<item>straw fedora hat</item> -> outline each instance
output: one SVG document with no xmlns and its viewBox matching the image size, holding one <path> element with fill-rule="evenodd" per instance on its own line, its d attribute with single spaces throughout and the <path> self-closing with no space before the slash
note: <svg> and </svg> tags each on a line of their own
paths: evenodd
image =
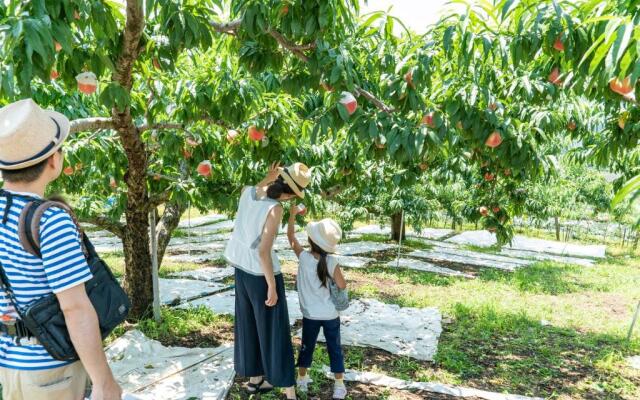
<svg viewBox="0 0 640 400">
<path fill-rule="evenodd" d="M 336 221 L 329 219 L 324 219 L 317 222 L 312 222 L 307 225 L 306 230 L 308 237 L 321 248 L 328 253 L 336 253 L 338 245 L 342 236 L 342 230 Z"/>
<path fill-rule="evenodd" d="M 19 170 L 35 165 L 51 156 L 59 149 L 69 134 L 70 128 L 70 122 L 65 116 L 55 111 L 43 110 L 31 99 L 26 99 L 8 105 L 0 109 L 0 170 Z"/>
<path fill-rule="evenodd" d="M 303 198 L 305 197 L 304 190 L 309 185 L 311 178 L 311 173 L 309 167 L 302 163 L 295 163 L 287 168 L 279 168 L 280 172 L 280 175 L 298 197 Z"/>
</svg>

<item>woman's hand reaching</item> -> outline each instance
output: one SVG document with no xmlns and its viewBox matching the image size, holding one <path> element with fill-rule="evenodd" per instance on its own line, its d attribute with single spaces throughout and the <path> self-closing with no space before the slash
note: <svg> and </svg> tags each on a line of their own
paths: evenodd
<svg viewBox="0 0 640 400">
<path fill-rule="evenodd" d="M 275 162 L 270 165 L 268 172 L 263 181 L 264 184 L 269 184 L 273 182 L 278 178 L 280 171 L 279 169 L 281 165 L 280 162 Z"/>
</svg>

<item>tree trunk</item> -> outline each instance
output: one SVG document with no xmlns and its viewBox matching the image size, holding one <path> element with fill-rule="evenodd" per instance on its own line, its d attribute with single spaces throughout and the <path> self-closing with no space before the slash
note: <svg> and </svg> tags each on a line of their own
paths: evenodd
<svg viewBox="0 0 640 400">
<path fill-rule="evenodd" d="M 164 212 L 157 227 L 158 247 L 158 265 L 162 267 L 162 262 L 168 245 L 172 237 L 172 234 L 179 224 L 182 215 L 186 210 L 186 205 L 175 202 L 171 202 L 166 204 Z"/>
<path fill-rule="evenodd" d="M 146 211 L 141 212 L 129 207 L 126 212 L 127 222 L 127 226 L 123 240 L 125 261 L 125 274 L 124 287 L 132 303 L 131 316 L 134 319 L 142 318 L 152 304 L 153 298 L 152 273 L 152 268 L 150 250 L 148 215 Z"/>
<path fill-rule="evenodd" d="M 149 212 L 149 198 L 147 190 L 147 173 L 148 159 L 145 145 L 131 115 L 131 109 L 128 105 L 124 110 L 112 109 L 112 115 L 114 127 L 118 134 L 127 158 L 128 164 L 125 180 L 127 187 L 127 204 L 125 215 L 127 224 L 123 236 L 125 263 L 125 274 L 124 287 L 132 303 L 130 318 L 139 319 L 151 308 L 153 299 L 152 268 L 150 250 L 148 210 Z M 112 79 L 130 94 L 133 80 L 132 70 L 140 50 L 140 40 L 144 27 L 143 2 L 138 0 L 127 0 L 126 5 L 126 21 L 121 44 L 121 50 Z"/>
<path fill-rule="evenodd" d="M 555 216 L 554 219 L 555 224 L 556 240 L 559 241 L 560 241 L 560 227 L 559 220 L 558 216 Z"/>
<path fill-rule="evenodd" d="M 391 215 L 391 219 L 392 235 L 392 240 L 399 241 L 401 237 L 403 241 L 406 237 L 406 227 L 403 222 L 402 212 Z"/>
</svg>

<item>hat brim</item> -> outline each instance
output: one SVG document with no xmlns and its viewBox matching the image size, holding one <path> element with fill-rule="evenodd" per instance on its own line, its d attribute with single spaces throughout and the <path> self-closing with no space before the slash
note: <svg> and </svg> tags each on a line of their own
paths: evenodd
<svg viewBox="0 0 640 400">
<path fill-rule="evenodd" d="M 317 245 L 325 251 L 332 254 L 336 254 L 338 249 L 337 245 L 333 246 L 327 245 L 324 241 L 319 235 L 317 228 L 319 227 L 319 223 L 315 222 L 310 222 L 306 227 L 306 232 L 309 238 Z"/>
<path fill-rule="evenodd" d="M 299 190 L 298 186 L 288 174 L 284 173 L 285 169 L 281 167 L 279 167 L 280 174 L 279 174 L 287 184 L 292 190 L 299 198 L 303 199 L 305 198 L 305 194 L 304 192 Z"/>
<path fill-rule="evenodd" d="M 47 159 L 56 152 L 57 152 L 67 139 L 70 133 L 70 122 L 66 116 L 58 112 L 50 110 L 42 110 L 48 115 L 57 122 L 60 129 L 60 136 L 57 143 L 48 151 L 42 155 L 24 162 L 18 164 L 6 165 L 0 163 L 0 169 L 9 170 L 18 170 L 27 168 L 35 165 Z"/>
</svg>

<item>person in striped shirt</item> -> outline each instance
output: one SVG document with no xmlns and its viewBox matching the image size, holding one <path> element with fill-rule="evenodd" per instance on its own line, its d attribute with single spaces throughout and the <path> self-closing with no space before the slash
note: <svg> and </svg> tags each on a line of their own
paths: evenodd
<svg viewBox="0 0 640 400">
<path fill-rule="evenodd" d="M 62 114 L 41 109 L 36 103 L 29 99 L 17 102 L 0 109 L 0 170 L 4 184 L 0 196 L 0 264 L 13 290 L 19 309 L 44 296 L 54 293 L 58 299 L 74 346 L 80 358 L 78 362 L 72 363 L 57 361 L 33 338 L 18 339 L 6 328 L 16 321 L 19 317 L 3 286 L 0 285 L 0 378 L 3 400 L 83 400 L 90 380 L 93 385 L 91 400 L 120 400 L 122 393 L 108 365 L 103 349 L 96 312 L 87 296 L 84 284 L 92 276 L 81 248 L 81 237 L 71 217 L 65 210 L 57 208 L 47 210 L 40 221 L 41 258 L 36 258 L 22 248 L 18 233 L 18 222 L 21 211 L 30 198 L 43 198 L 47 185 L 60 176 L 63 164 L 62 146 L 69 133 L 70 123 Z"/>
</svg>

